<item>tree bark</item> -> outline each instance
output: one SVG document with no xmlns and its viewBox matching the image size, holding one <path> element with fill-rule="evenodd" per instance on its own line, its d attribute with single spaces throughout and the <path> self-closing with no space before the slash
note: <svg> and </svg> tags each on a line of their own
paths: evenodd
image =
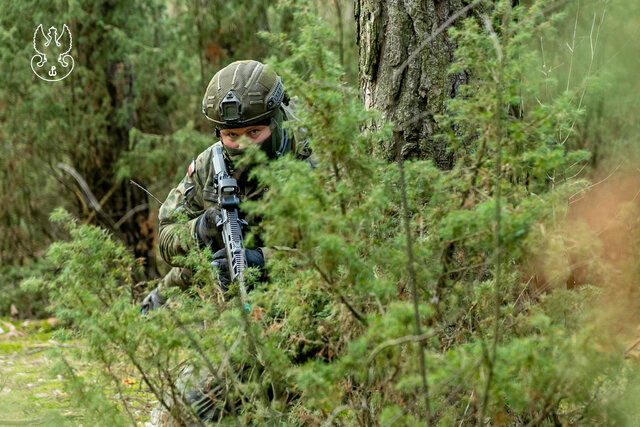
<svg viewBox="0 0 640 427">
<path fill-rule="evenodd" d="M 437 115 L 445 113 L 445 101 L 457 95 L 459 86 L 469 80 L 466 73 L 448 75 L 447 70 L 454 58 L 455 44 L 445 30 L 436 35 L 421 50 L 420 48 L 429 37 L 454 14 L 466 6 L 467 2 L 459 0 L 357 0 L 355 12 L 358 33 L 360 81 L 364 96 L 365 108 L 380 110 L 384 122 L 392 122 L 402 134 L 404 141 L 402 153 L 405 158 L 431 159 L 441 169 L 450 169 L 453 165 L 453 155 L 447 152 L 446 142 L 434 140 L 433 136 L 439 131 Z M 396 158 L 396 148 L 392 140 L 380 147 L 381 154 L 390 160 Z"/>
</svg>

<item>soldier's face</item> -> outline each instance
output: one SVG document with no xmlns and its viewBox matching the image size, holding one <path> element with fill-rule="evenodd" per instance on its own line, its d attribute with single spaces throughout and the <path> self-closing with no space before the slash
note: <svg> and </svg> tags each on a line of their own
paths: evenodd
<svg viewBox="0 0 640 427">
<path fill-rule="evenodd" d="M 258 125 L 256 126 L 250 126 L 241 128 L 225 129 L 220 130 L 221 139 L 224 145 L 230 148 L 245 148 L 249 146 L 249 144 L 256 144 L 264 141 L 271 136 L 271 130 L 269 126 L 263 125 Z"/>
</svg>

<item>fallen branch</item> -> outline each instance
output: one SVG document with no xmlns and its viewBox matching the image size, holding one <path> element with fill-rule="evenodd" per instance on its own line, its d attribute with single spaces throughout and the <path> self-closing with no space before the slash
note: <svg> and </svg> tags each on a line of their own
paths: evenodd
<svg viewBox="0 0 640 427">
<path fill-rule="evenodd" d="M 118 228 L 131 217 L 135 214 L 142 211 L 146 210 L 148 208 L 148 204 L 147 203 L 143 203 L 143 204 L 138 205 L 128 211 L 113 227 Z"/>
<path fill-rule="evenodd" d="M 79 173 L 76 169 L 71 166 L 67 165 L 63 163 L 58 163 L 57 166 L 66 172 L 74 178 L 78 184 L 80 188 L 84 194 L 84 196 L 88 203 L 111 227 L 115 228 L 115 221 L 105 212 L 95 196 L 89 187 L 86 181 Z"/>
<path fill-rule="evenodd" d="M 625 351 L 624 350 L 623 355 L 626 359 L 627 358 L 629 357 L 629 353 L 639 344 L 640 344 L 640 338 L 637 338 L 633 343 L 629 345 Z"/>
<path fill-rule="evenodd" d="M 16 329 L 16 327 L 12 324 L 8 322 L 2 321 L 0 321 L 8 330 L 9 332 L 6 334 L 9 336 L 26 336 L 26 334 Z"/>
</svg>

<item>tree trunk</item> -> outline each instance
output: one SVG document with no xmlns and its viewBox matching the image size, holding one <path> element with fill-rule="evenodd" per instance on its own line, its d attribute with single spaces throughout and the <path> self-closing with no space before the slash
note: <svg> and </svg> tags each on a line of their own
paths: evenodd
<svg viewBox="0 0 640 427">
<path fill-rule="evenodd" d="M 101 97 L 99 115 L 103 121 L 101 131 L 95 135 L 89 136 L 83 143 L 87 148 L 70 153 L 71 161 L 96 197 L 103 202 L 102 207 L 104 215 L 93 215 L 100 224 L 116 234 L 133 252 L 135 257 L 143 263 L 146 278 L 158 277 L 153 249 L 155 234 L 153 225 L 157 215 L 149 210 L 147 194 L 126 182 L 116 183 L 115 166 L 121 154 L 129 149 L 129 132 L 132 127 L 138 126 L 138 117 L 135 108 L 135 76 L 133 68 L 126 56 L 122 47 L 101 30 L 97 35 L 96 24 L 79 22 L 76 29 L 78 34 L 87 35 L 87 43 L 76 42 L 76 47 L 80 61 L 90 73 L 86 84 L 90 84 L 94 93 Z M 95 17 L 115 26 L 121 25 L 118 4 L 107 0 L 99 4 L 100 14 Z M 90 61 L 90 54 L 96 58 Z"/>
<path fill-rule="evenodd" d="M 355 14 L 358 30 L 360 83 L 364 94 L 365 107 L 380 110 L 384 122 L 394 122 L 397 131 L 402 133 L 404 145 L 403 156 L 431 160 L 441 169 L 450 169 L 453 165 L 453 155 L 448 152 L 444 141 L 436 141 L 433 137 L 439 130 L 437 115 L 444 113 L 446 100 L 457 95 L 459 86 L 467 82 L 468 76 L 464 73 L 448 75 L 447 70 L 454 57 L 455 44 L 444 30 L 436 35 L 420 49 L 426 40 L 455 13 L 464 8 L 467 2 L 459 0 L 357 0 Z M 389 159 L 395 159 L 397 149 L 391 140 L 381 147 L 382 155 Z"/>
</svg>

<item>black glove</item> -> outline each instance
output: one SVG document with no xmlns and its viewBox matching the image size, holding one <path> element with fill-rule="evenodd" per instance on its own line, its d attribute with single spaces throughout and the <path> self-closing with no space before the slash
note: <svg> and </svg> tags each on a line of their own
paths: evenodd
<svg viewBox="0 0 640 427">
<path fill-rule="evenodd" d="M 196 237 L 203 246 L 209 246 L 217 241 L 217 237 L 219 233 L 217 226 L 217 218 L 219 214 L 218 209 L 210 208 L 198 217 L 195 227 L 195 231 Z"/>
<path fill-rule="evenodd" d="M 148 294 L 144 299 L 142 303 L 140 312 L 144 315 L 150 311 L 156 309 L 160 307 L 165 303 L 165 299 L 160 295 L 157 288 L 156 288 Z"/>
<path fill-rule="evenodd" d="M 218 279 L 220 287 L 226 292 L 231 281 L 226 256 L 226 249 L 221 249 L 214 254 L 212 263 L 218 270 Z M 257 250 L 248 249 L 244 249 L 244 253 L 247 265 L 247 267 L 256 267 L 262 270 L 265 262 L 262 251 L 259 247 Z"/>
<path fill-rule="evenodd" d="M 262 270 L 264 266 L 265 262 L 263 253 L 261 247 L 256 250 L 250 249 L 244 249 L 244 253 L 247 264 L 247 267 L 256 267 Z"/>
</svg>

